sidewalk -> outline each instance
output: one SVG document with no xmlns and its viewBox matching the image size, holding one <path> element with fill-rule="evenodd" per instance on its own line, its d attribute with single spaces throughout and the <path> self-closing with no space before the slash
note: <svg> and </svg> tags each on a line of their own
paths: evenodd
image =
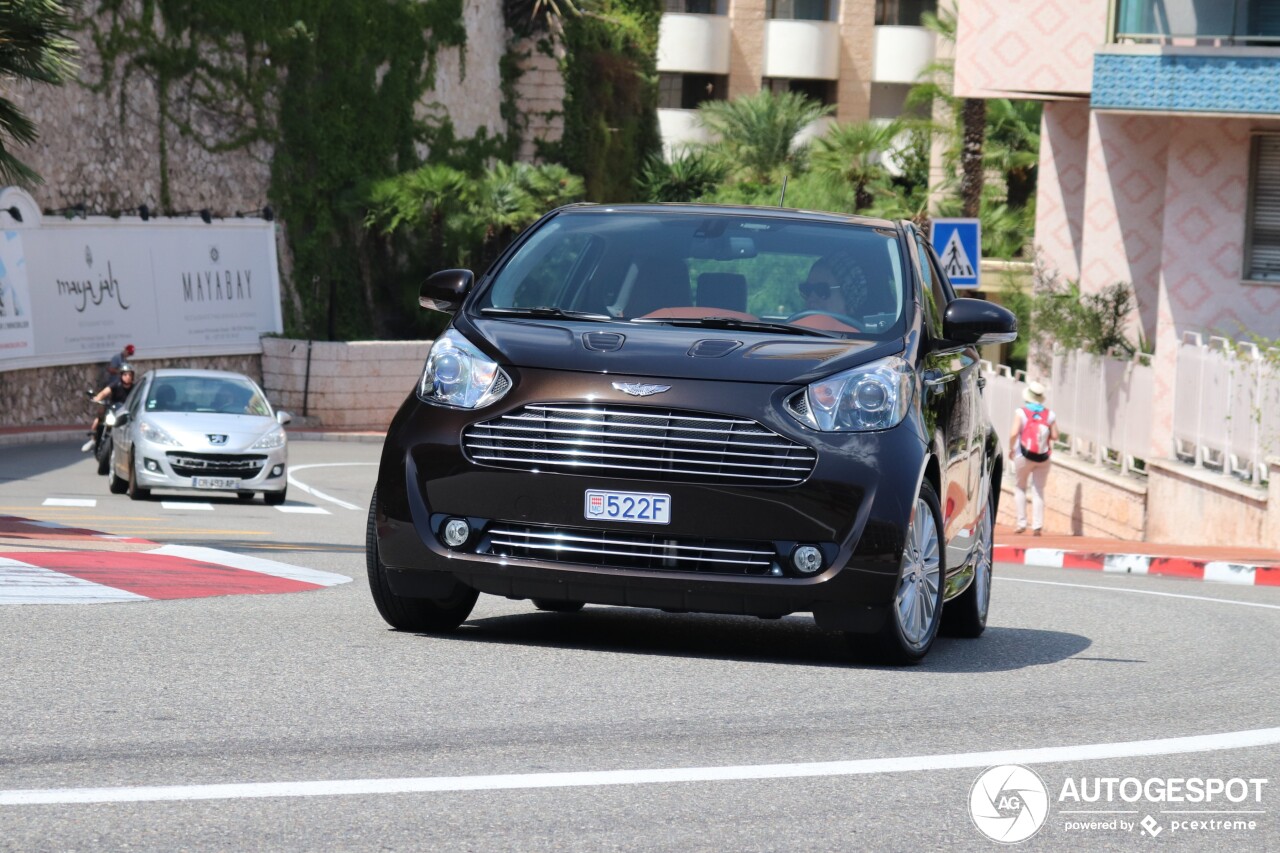
<svg viewBox="0 0 1280 853">
<path fill-rule="evenodd" d="M 1055 568 L 1074 568 L 1115 573 L 1162 575 L 1195 580 L 1250 585 L 1280 586 L 1280 549 L 1255 546 L 1229 548 L 1127 541 L 1114 539 L 1053 534 L 1034 537 L 1028 532 L 1016 535 L 1010 527 L 997 525 L 995 532 L 995 562 Z M 0 448 L 11 445 L 63 441 L 83 441 L 85 425 L 43 425 L 27 427 L 0 427 Z M 385 439 L 385 430 L 373 428 L 332 429 L 290 425 L 289 435 L 302 440 L 341 441 L 380 443 Z"/>
</svg>

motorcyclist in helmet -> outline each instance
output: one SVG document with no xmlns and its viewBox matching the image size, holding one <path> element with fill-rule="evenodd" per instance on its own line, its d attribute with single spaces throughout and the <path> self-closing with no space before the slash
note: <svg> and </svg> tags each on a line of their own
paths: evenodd
<svg viewBox="0 0 1280 853">
<path fill-rule="evenodd" d="M 109 384 L 91 398 L 97 403 L 106 403 L 108 407 L 123 403 L 128 397 L 134 386 L 135 370 L 129 363 L 123 363 L 120 368 L 118 376 L 112 378 Z M 89 438 L 81 448 L 81 452 L 87 452 L 93 449 L 99 435 L 99 430 L 102 416 L 101 412 L 93 421 L 88 434 Z"/>
</svg>

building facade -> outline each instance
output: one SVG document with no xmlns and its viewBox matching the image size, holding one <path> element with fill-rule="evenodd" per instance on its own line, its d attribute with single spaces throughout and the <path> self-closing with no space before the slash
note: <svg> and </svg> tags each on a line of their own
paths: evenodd
<svg viewBox="0 0 1280 853">
<path fill-rule="evenodd" d="M 1152 458 L 1173 457 L 1179 347 L 1190 336 L 1216 336 L 1233 341 L 1280 338 L 1280 3 L 1255 0 L 962 0 L 959 7 L 955 94 L 965 97 L 1035 98 L 1044 101 L 1035 244 L 1046 267 L 1091 293 L 1118 282 L 1132 283 L 1137 302 L 1131 331 L 1154 347 Z"/>
<path fill-rule="evenodd" d="M 832 116 L 814 123 L 803 135 L 820 135 L 832 121 L 848 122 L 900 116 L 907 92 L 934 58 L 935 35 L 922 26 L 922 14 L 936 11 L 937 0 L 668 0 L 661 22 L 657 64 L 660 77 L 659 123 L 667 156 L 691 144 L 709 141 L 697 120 L 697 106 L 705 100 L 728 99 L 765 90 L 798 92 L 834 108 Z"/>
</svg>

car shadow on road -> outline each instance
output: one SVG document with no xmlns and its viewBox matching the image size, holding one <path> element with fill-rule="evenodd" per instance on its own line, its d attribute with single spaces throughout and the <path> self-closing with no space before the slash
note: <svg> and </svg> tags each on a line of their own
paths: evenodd
<svg viewBox="0 0 1280 853">
<path fill-rule="evenodd" d="M 670 614 L 626 608 L 596 606 L 571 614 L 537 612 L 471 619 L 457 633 L 434 639 L 665 656 L 828 667 L 837 666 L 880 667 L 858 661 L 841 635 L 819 629 L 807 615 L 774 620 L 703 614 Z M 961 672 L 972 673 L 1007 671 L 1062 662 L 1086 650 L 1093 642 L 1085 636 L 1058 631 L 992 626 L 977 640 L 939 637 L 926 660 L 911 671 Z"/>
</svg>

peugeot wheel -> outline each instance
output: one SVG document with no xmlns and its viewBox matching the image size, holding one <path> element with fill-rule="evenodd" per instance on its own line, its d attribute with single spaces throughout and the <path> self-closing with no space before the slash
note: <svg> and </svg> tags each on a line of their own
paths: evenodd
<svg viewBox="0 0 1280 853">
<path fill-rule="evenodd" d="M 129 496 L 132 500 L 141 500 L 149 498 L 150 494 L 150 489 L 138 485 L 137 478 L 137 467 L 135 454 L 131 453 L 128 464 L 128 477 L 126 489 Z"/>
</svg>

